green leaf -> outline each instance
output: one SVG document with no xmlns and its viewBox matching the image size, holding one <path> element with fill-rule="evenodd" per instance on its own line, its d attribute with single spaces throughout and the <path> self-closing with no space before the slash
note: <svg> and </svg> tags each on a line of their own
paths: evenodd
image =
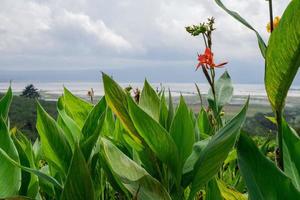
<svg viewBox="0 0 300 200">
<path fill-rule="evenodd" d="M 219 170 L 229 153 L 232 149 L 240 133 L 240 130 L 245 120 L 249 101 L 249 98 L 245 105 L 242 109 L 239 114 L 238 114 L 229 122 L 213 136 L 207 145 L 200 153 L 199 158 L 194 167 L 193 178 L 191 189 L 190 197 L 188 198 L 192 199 L 201 186 L 208 182 Z"/>
<path fill-rule="evenodd" d="M 18 151 L 19 156 L 21 165 L 31 168 L 36 169 L 34 157 L 33 150 L 31 143 L 20 131 L 17 131 L 16 135 L 12 136 L 14 143 Z M 22 171 L 22 180 L 21 187 L 19 191 L 19 195 L 22 195 L 27 196 L 31 198 L 36 198 L 37 194 L 38 194 L 39 188 L 38 177 L 35 175 L 25 171 Z"/>
<path fill-rule="evenodd" d="M 54 166 L 58 170 L 65 175 L 68 169 L 72 155 L 72 151 L 63 131 L 58 125 L 53 118 L 51 118 L 41 106 L 38 102 L 37 111 L 37 122 L 36 127 L 38 131 L 41 141 L 42 149 L 47 162 Z"/>
<path fill-rule="evenodd" d="M 168 128 L 168 123 L 167 125 L 168 117 L 168 111 L 169 113 L 168 108 L 166 102 L 165 95 L 163 91 L 160 99 L 160 114 L 159 121 L 162 126 L 166 129 Z"/>
<path fill-rule="evenodd" d="M 138 165 L 124 154 L 116 147 L 109 141 L 103 138 L 101 139 L 102 149 L 102 153 L 111 169 L 116 176 L 120 179 L 123 184 L 128 190 L 136 199 L 151 200 L 153 199 L 158 200 L 169 200 L 171 199 L 164 187 L 155 179 L 148 174 L 147 171 Z"/>
<path fill-rule="evenodd" d="M 98 130 L 97 125 L 103 113 L 105 113 L 106 108 L 106 104 L 105 97 L 102 97 L 101 99 L 92 110 L 89 114 L 82 129 L 82 133 L 84 136 L 84 138 L 86 138 L 92 135 L 93 135 L 94 132 Z M 96 126 L 95 124 L 96 121 Z"/>
<path fill-rule="evenodd" d="M 88 157 L 89 158 L 94 147 L 97 142 L 103 127 L 104 122 L 106 114 L 106 104 L 105 97 L 102 97 L 102 98 L 92 110 L 86 120 L 84 125 L 82 129 L 82 132 L 84 136 L 80 142 L 80 146 L 83 154 L 88 161 Z"/>
<path fill-rule="evenodd" d="M 205 148 L 211 139 L 212 138 L 208 138 L 197 142 L 193 145 L 193 150 L 192 152 L 186 161 L 183 168 L 183 177 L 182 184 L 185 188 L 188 184 L 189 185 L 193 178 L 193 171 L 195 163 L 196 163 L 200 156 L 201 151 Z"/>
<path fill-rule="evenodd" d="M 189 109 L 186 104 L 183 97 L 181 95 L 179 105 L 176 111 L 170 130 L 170 134 L 172 137 L 177 147 L 179 155 L 179 161 L 178 165 L 180 165 L 180 169 L 184 164 L 189 155 L 192 153 L 193 145 L 195 141 L 194 127 L 193 122 L 191 119 Z"/>
<path fill-rule="evenodd" d="M 249 199 L 261 200 L 270 199 L 274 200 L 291 199 L 300 199 L 300 193 L 295 187 L 292 182 L 280 169 L 276 167 L 274 163 L 263 155 L 256 146 L 249 136 L 245 134 L 241 134 L 237 147 L 238 155 L 238 162 L 241 173 L 245 181 L 248 191 Z"/>
<path fill-rule="evenodd" d="M 30 168 L 23 166 L 22 166 L 8 155 L 5 151 L 0 148 L 0 156 L 3 156 L 4 159 L 9 162 L 15 167 L 21 168 L 21 169 L 33 174 L 44 180 L 45 180 L 52 184 L 58 188 L 61 189 L 62 187 L 58 181 L 52 177 L 38 170 Z"/>
<path fill-rule="evenodd" d="M 93 105 L 79 98 L 74 95 L 68 90 L 65 88 L 64 87 L 64 92 L 63 101 L 65 109 L 68 115 L 76 122 L 80 129 L 82 128 L 85 122 L 85 121 L 93 107 Z"/>
<path fill-rule="evenodd" d="M 141 95 L 139 103 L 139 106 L 149 115 L 154 119 L 157 121 L 159 121 L 160 108 L 160 100 L 155 91 L 146 80 L 145 80 L 143 89 Z"/>
<path fill-rule="evenodd" d="M 227 186 L 226 185 L 223 181 L 219 180 L 218 179 L 217 183 L 221 193 L 221 197 L 222 195 L 223 199 L 228 200 L 246 200 L 248 199 L 246 195 L 244 195 L 241 193 L 232 188 L 230 188 Z"/>
<path fill-rule="evenodd" d="M 284 170 L 287 176 L 289 176 L 298 190 L 300 190 L 300 159 L 299 161 L 300 153 L 300 139 L 295 130 L 294 130 L 289 126 L 285 120 L 284 119 L 282 123 L 283 141 L 283 152 L 284 166 Z"/>
<path fill-rule="evenodd" d="M 78 145 L 77 146 L 76 144 L 75 149 L 70 166 L 64 188 L 62 194 L 61 199 L 64 200 L 80 200 L 84 199 L 91 200 L 95 199 L 95 194 L 92 179 L 89 170 L 89 168 L 81 151 Z"/>
<path fill-rule="evenodd" d="M 231 101 L 233 94 L 233 88 L 232 84 L 231 79 L 227 71 L 223 73 L 220 78 L 216 81 L 215 86 L 216 103 L 218 107 L 219 112 L 220 111 L 222 107 Z M 211 88 L 208 93 L 208 99 L 212 101 L 214 100 L 213 94 Z"/>
<path fill-rule="evenodd" d="M 179 168 L 178 165 L 179 158 L 178 157 L 178 151 L 177 147 L 175 143 L 167 131 L 157 122 L 150 116 L 139 107 L 132 99 L 133 98 L 128 97 L 129 114 L 138 132 L 147 144 L 160 160 L 167 164 L 170 168 L 174 175 L 178 175 Z"/>
<path fill-rule="evenodd" d="M 74 149 L 76 141 L 77 143 L 80 139 L 82 134 L 81 133 L 80 127 L 77 124 L 71 117 L 69 117 L 65 110 L 64 106 L 63 99 L 64 98 L 60 97 L 57 104 L 58 104 L 57 108 L 58 112 L 58 118 L 57 122 L 59 125 L 64 131 L 66 138 L 68 141 L 73 151 Z"/>
<path fill-rule="evenodd" d="M 266 49 L 267 49 L 266 45 L 263 40 L 259 33 L 243 18 L 236 12 L 228 9 L 228 8 L 224 7 L 226 6 L 220 1 L 222 0 L 215 0 L 215 1 L 217 4 L 219 6 L 224 10 L 230 15 L 244 25 L 248 28 L 255 32 L 255 33 L 257 37 L 258 43 L 262 56 L 265 58 L 266 54 Z"/>
<path fill-rule="evenodd" d="M 268 96 L 272 106 L 276 111 L 281 111 L 284 106 L 284 102 L 288 91 L 291 85 L 300 65 L 300 11 L 300 0 L 293 0 L 289 5 L 285 11 L 282 17 L 278 26 L 272 33 L 269 40 L 268 49 L 266 55 L 265 83 Z"/>
<path fill-rule="evenodd" d="M 206 192 L 206 196 L 205 200 L 223 200 L 222 196 L 221 195 L 220 188 L 219 190 L 218 184 L 215 178 L 214 178 L 210 180 L 207 185 Z M 230 199 L 225 199 L 228 200 Z"/>
<path fill-rule="evenodd" d="M 127 94 L 125 92 L 114 80 L 107 75 L 103 73 L 102 72 L 103 85 L 104 83 L 105 98 L 108 105 L 115 114 L 120 120 L 125 129 L 127 130 L 133 140 L 138 146 L 142 147 L 142 142 L 140 137 L 132 122 L 128 112 Z"/>
<path fill-rule="evenodd" d="M 213 133 L 213 128 L 211 124 L 209 119 L 208 114 L 204 108 L 202 106 L 201 109 L 199 113 L 197 121 L 198 121 L 198 126 L 200 134 L 200 138 L 201 137 L 208 135 L 212 135 Z"/>
<path fill-rule="evenodd" d="M 0 154 L 0 187 L 0 198 L 3 198 L 13 196 L 18 194 L 18 191 L 21 185 L 21 170 L 17 167 L 16 167 L 6 160 L 4 156 Z M 0 117 L 0 150 L 4 152 L 11 157 L 14 161 L 15 162 L 19 163 L 19 156 L 16 148 L 11 138 L 10 138 L 8 129 L 4 120 L 1 115 Z"/>
<path fill-rule="evenodd" d="M 2 116 L 3 119 L 6 120 L 8 116 L 10 105 L 12 101 L 12 97 L 13 97 L 11 88 L 10 86 L 6 93 L 0 100 L 0 117 Z"/>
<path fill-rule="evenodd" d="M 167 126 L 167 130 L 169 130 L 174 116 L 174 111 L 173 102 L 170 90 L 169 89 L 169 93 L 168 102 L 169 100 L 168 111 Z"/>
</svg>

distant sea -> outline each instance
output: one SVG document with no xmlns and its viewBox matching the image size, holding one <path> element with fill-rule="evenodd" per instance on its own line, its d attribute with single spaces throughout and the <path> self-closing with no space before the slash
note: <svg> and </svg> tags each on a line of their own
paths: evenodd
<svg viewBox="0 0 300 200">
<path fill-rule="evenodd" d="M 87 95 L 87 91 L 93 88 L 96 96 L 103 96 L 104 92 L 103 86 L 101 82 L 75 82 L 31 82 L 34 86 L 40 90 L 42 94 L 45 94 L 45 98 L 50 97 L 62 95 L 64 86 L 76 95 L 84 97 Z M 150 83 L 155 89 L 160 90 L 162 87 L 166 90 L 170 89 L 173 96 L 178 96 L 181 94 L 185 96 L 189 96 L 196 95 L 197 91 L 194 83 Z M 264 85 L 260 84 L 234 84 L 234 96 L 252 96 L 261 97 L 265 98 L 266 96 Z M 22 91 L 29 82 L 12 82 L 12 86 L 13 92 L 18 93 Z M 292 86 L 287 96 L 294 97 L 300 97 L 300 86 Z M 130 86 L 141 89 L 144 83 L 120 83 L 121 86 L 125 87 Z M 210 86 L 206 84 L 200 83 L 198 85 L 200 89 L 202 94 L 207 94 L 209 87 Z M 5 92 L 9 86 L 9 82 L 0 82 L 0 92 Z"/>
</svg>

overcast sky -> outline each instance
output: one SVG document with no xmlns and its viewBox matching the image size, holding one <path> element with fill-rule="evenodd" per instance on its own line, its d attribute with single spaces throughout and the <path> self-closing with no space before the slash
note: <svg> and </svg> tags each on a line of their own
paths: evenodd
<svg viewBox="0 0 300 200">
<path fill-rule="evenodd" d="M 166 79 L 170 81 L 193 81 L 197 76 L 193 69 L 197 63 L 196 54 L 204 51 L 203 44 L 200 38 L 194 38 L 186 33 L 184 27 L 191 24 L 195 24 L 204 21 L 212 15 L 216 18 L 216 30 L 214 34 L 214 49 L 216 62 L 228 61 L 226 68 L 238 82 L 263 82 L 263 76 L 264 64 L 258 49 L 255 35 L 229 16 L 215 4 L 213 0 L 1 0 L 0 13 L 0 71 L 7 70 L 99 70 L 106 71 L 113 74 L 121 79 L 125 72 L 130 73 L 129 79 L 135 80 L 141 77 L 149 75 L 150 79 L 159 80 Z M 262 35 L 267 42 L 268 35 L 265 28 L 268 21 L 268 5 L 266 0 L 224 0 L 224 4 L 242 14 Z M 274 16 L 281 15 L 290 0 L 274 0 Z"/>
</svg>

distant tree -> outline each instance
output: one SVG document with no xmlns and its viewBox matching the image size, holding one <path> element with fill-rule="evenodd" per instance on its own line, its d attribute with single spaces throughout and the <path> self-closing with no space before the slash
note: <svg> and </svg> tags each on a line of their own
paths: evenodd
<svg viewBox="0 0 300 200">
<path fill-rule="evenodd" d="M 39 98 L 40 96 L 40 95 L 37 88 L 34 88 L 36 87 L 32 84 L 28 84 L 30 85 L 27 85 L 20 96 L 22 96 L 28 98 Z"/>
</svg>

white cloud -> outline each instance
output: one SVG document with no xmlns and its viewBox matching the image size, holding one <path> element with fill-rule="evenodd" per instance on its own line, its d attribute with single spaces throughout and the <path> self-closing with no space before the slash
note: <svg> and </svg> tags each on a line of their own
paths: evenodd
<svg viewBox="0 0 300 200">
<path fill-rule="evenodd" d="M 62 67 L 69 68 L 68 64 L 73 67 L 76 62 L 80 63 L 78 67 L 87 67 L 103 65 L 122 66 L 121 60 L 127 60 L 126 66 L 130 66 L 130 62 L 135 63 L 142 63 L 141 68 L 148 63 L 160 63 L 167 66 L 171 62 L 185 63 L 192 62 L 197 52 L 203 49 L 201 38 L 193 38 L 185 32 L 184 26 L 205 21 L 207 17 L 215 16 L 217 29 L 214 36 L 214 50 L 217 56 L 217 60 L 244 61 L 249 63 L 260 58 L 255 36 L 252 32 L 228 15 L 211 0 L 138 0 L 66 0 L 62 1 L 56 0 L 19 0 L 15 1 L 9 0 L 2 0 L 0 10 L 0 70 L 8 64 L 13 67 L 18 68 L 22 62 L 33 68 Z M 262 33 L 263 37 L 267 40 L 268 36 L 265 27 L 268 21 L 268 3 L 264 0 L 223 0 L 228 7 L 239 12 L 256 28 Z M 280 15 L 290 0 L 273 0 L 275 15 Z"/>
<path fill-rule="evenodd" d="M 76 14 L 69 11 L 65 10 L 64 14 L 61 19 L 56 22 L 59 23 L 63 23 L 67 26 L 76 26 L 80 29 L 81 29 L 89 35 L 86 36 L 90 37 L 93 36 L 95 37 L 97 42 L 100 46 L 104 44 L 108 46 L 109 47 L 116 48 L 118 52 L 119 51 L 123 49 L 127 50 L 132 48 L 131 44 L 123 37 L 117 34 L 112 30 L 106 26 L 106 25 L 102 20 L 98 20 L 94 21 L 87 15 L 83 14 Z"/>
</svg>

